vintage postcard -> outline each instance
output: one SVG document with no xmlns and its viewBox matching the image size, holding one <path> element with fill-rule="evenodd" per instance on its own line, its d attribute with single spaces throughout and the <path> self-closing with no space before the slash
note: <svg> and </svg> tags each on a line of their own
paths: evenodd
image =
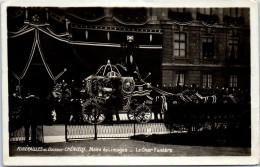
<svg viewBox="0 0 260 167">
<path fill-rule="evenodd" d="M 90 1 L 6 1 L 1 4 L 1 26 L 2 86 L 3 160 L 4 165 L 28 166 L 33 165 L 67 165 L 71 166 L 76 165 L 254 165 L 259 163 L 259 63 L 258 4 L 256 0 L 188 0 L 178 1 L 162 0 L 156 1 L 148 0 L 110 1 L 106 0 Z"/>
</svg>

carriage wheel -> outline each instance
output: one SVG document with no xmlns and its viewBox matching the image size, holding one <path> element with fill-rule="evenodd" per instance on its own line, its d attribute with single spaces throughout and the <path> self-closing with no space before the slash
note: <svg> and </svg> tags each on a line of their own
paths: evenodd
<svg viewBox="0 0 260 167">
<path fill-rule="evenodd" d="M 144 104 L 140 105 L 134 110 L 132 110 L 130 109 L 128 113 L 128 119 L 131 120 L 135 120 L 140 123 L 146 123 L 150 121 L 152 117 L 152 113 L 150 108 L 146 105 L 142 105 Z"/>
<path fill-rule="evenodd" d="M 91 124 L 101 124 L 105 119 L 105 115 L 102 110 L 98 109 L 96 106 L 86 103 L 85 102 L 82 108 L 82 113 L 84 123 L 85 122 L 87 122 Z"/>
</svg>

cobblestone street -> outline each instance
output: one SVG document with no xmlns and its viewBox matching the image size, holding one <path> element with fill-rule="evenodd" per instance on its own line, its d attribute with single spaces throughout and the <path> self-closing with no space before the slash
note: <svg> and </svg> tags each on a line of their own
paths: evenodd
<svg viewBox="0 0 260 167">
<path fill-rule="evenodd" d="M 10 156 L 69 156 L 67 155 L 74 156 L 250 156 L 250 148 L 218 147 L 193 146 L 177 145 L 171 145 L 157 144 L 127 139 L 107 139 L 103 140 L 86 140 L 74 141 L 55 143 L 48 143 L 41 146 L 31 147 L 33 146 L 22 144 L 10 144 Z"/>
</svg>

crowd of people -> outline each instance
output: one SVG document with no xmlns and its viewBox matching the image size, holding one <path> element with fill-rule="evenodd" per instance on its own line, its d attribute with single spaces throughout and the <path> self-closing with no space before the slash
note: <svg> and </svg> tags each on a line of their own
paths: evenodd
<svg viewBox="0 0 260 167">
<path fill-rule="evenodd" d="M 46 97 L 41 96 L 41 93 L 42 94 L 40 89 L 22 89 L 24 88 L 18 85 L 12 87 L 15 87 L 9 92 L 10 96 L 9 95 L 10 99 L 19 99 L 23 100 L 26 99 L 28 92 L 32 91 L 37 92 L 38 96 L 42 99 L 47 100 L 54 102 L 54 101 L 59 102 L 71 101 L 78 99 L 85 99 L 89 98 L 89 95 L 86 89 L 86 83 L 84 79 L 80 82 L 76 83 L 74 79 L 69 82 L 64 81 L 66 80 L 62 80 L 62 81 L 55 84 L 54 83 L 53 89 L 49 91 L 49 95 Z M 181 94 L 179 93 L 185 94 L 190 96 L 195 93 L 197 92 L 198 93 L 202 96 L 210 96 L 215 95 L 219 98 L 223 97 L 227 95 L 232 95 L 238 99 L 240 103 L 250 103 L 250 94 L 249 90 L 243 90 L 239 88 L 226 88 L 222 87 L 222 88 L 217 87 L 213 89 L 214 88 L 202 88 L 198 85 L 194 84 L 189 86 L 185 85 L 184 86 L 178 85 L 180 86 L 164 85 L 162 86 L 156 85 L 156 87 L 164 91 L 174 94 Z M 17 104 L 11 103 L 11 105 L 15 105 Z"/>
<path fill-rule="evenodd" d="M 62 120 L 67 120 L 76 122 L 81 119 L 78 113 L 82 113 L 82 108 L 81 104 L 90 97 L 86 89 L 86 84 L 85 80 L 76 83 L 74 79 L 69 82 L 63 80 L 57 83 L 53 86 L 53 90 L 50 90 L 49 96 L 45 97 L 41 96 L 41 90 L 31 89 L 24 89 L 18 85 L 10 92 L 10 107 L 11 109 L 22 104 L 28 108 L 31 104 L 26 104 L 31 98 L 35 98 L 34 100 L 47 104 L 48 108 L 48 119 L 52 119 L 52 122 L 58 122 Z M 215 89 L 211 88 L 200 88 L 198 85 L 194 84 L 193 85 L 187 86 L 188 85 L 183 86 L 179 85 L 174 87 L 170 85 L 166 86 L 166 85 L 161 86 L 156 85 L 156 87 L 162 90 L 173 94 L 178 95 L 182 94 L 184 98 L 189 98 L 193 100 L 194 94 L 203 97 L 216 96 L 218 100 L 217 102 L 225 103 L 225 97 L 235 97 L 238 103 L 250 103 L 250 92 L 247 90 L 242 90 L 238 88 L 220 88 L 216 87 Z M 120 120 L 118 112 L 111 111 L 113 110 L 120 110 L 117 104 L 114 108 L 115 101 L 118 103 L 119 100 L 114 96 L 119 96 L 120 92 L 117 91 L 110 100 L 108 105 L 108 110 L 112 110 L 108 113 L 112 113 L 108 117 L 112 123 L 112 115 L 116 113 L 116 117 L 119 122 Z M 175 97 L 166 96 L 167 102 L 170 100 L 174 101 L 178 101 Z M 29 116 L 24 113 L 25 122 L 28 122 Z M 178 100 L 185 103 L 182 99 Z M 34 110 L 36 110 L 34 106 Z"/>
</svg>

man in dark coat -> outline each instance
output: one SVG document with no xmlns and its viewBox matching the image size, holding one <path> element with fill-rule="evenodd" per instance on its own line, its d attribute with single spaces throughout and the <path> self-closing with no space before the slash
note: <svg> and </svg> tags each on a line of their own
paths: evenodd
<svg viewBox="0 0 260 167">
<path fill-rule="evenodd" d="M 80 92 L 80 91 L 76 84 L 74 80 L 72 80 L 71 83 L 70 88 L 71 92 L 71 96 L 69 108 L 70 115 L 69 122 L 79 122 L 80 120 L 81 110 L 80 95 L 81 97 Z"/>
<path fill-rule="evenodd" d="M 34 91 L 30 91 L 29 90 L 28 95 L 25 99 L 25 101 L 22 110 L 22 115 L 25 131 L 25 142 L 27 143 L 29 142 L 30 130 L 29 132 L 31 126 L 31 141 L 32 143 L 36 143 L 36 130 L 38 122 L 40 119 L 40 115 L 42 107 L 40 99 L 36 94 L 38 94 Z"/>
</svg>

